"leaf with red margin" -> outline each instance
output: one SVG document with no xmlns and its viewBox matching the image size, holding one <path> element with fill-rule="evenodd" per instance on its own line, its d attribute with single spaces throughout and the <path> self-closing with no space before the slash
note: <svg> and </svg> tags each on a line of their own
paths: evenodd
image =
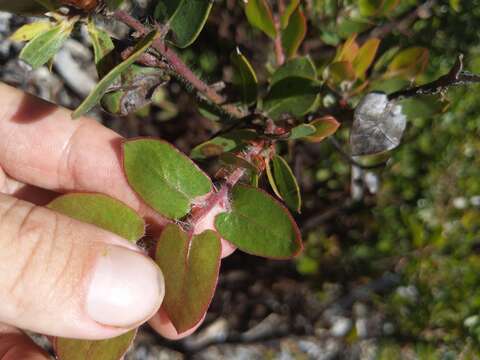
<svg viewBox="0 0 480 360">
<path fill-rule="evenodd" d="M 110 339 L 95 341 L 58 338 L 53 339 L 53 346 L 58 359 L 65 360 L 95 360 L 99 359 L 104 360 L 121 360 L 133 342 L 137 333 L 137 329 L 134 329 L 120 336 Z"/>
<path fill-rule="evenodd" d="M 232 191 L 231 211 L 219 214 L 215 220 L 215 227 L 222 237 L 236 246 L 241 250 L 249 254 L 278 259 L 292 258 L 300 253 L 303 247 L 299 229 L 288 210 L 280 203 L 263 191 L 249 186 L 237 185 Z"/>
<path fill-rule="evenodd" d="M 147 204 L 164 216 L 174 219 L 178 219 L 188 214 L 192 204 L 196 199 L 209 193 L 212 189 L 211 179 L 204 173 L 185 155 L 168 142 L 155 139 L 140 138 L 126 141 L 122 144 L 123 156 L 123 165 L 129 184 Z"/>
<path fill-rule="evenodd" d="M 299 48 L 305 38 L 307 31 L 307 21 L 303 11 L 299 5 L 291 16 L 289 22 L 288 26 L 282 31 L 282 44 L 284 51 L 288 58 L 292 58 L 296 55 Z"/>
<path fill-rule="evenodd" d="M 82 193 L 73 193 L 61 196 L 50 203 L 48 208 L 80 221 L 92 224 L 114 233 L 134 243 L 143 236 L 145 227 L 143 219 L 132 209 L 118 200 L 114 199 L 102 194 Z M 137 328 L 119 336 L 111 339 L 96 341 L 61 338 L 54 338 L 53 343 L 55 352 L 59 360 L 83 360 L 87 359 L 118 360 L 122 358 L 132 344 L 137 332 Z"/>
<path fill-rule="evenodd" d="M 313 142 L 321 142 L 326 138 L 332 135 L 337 131 L 341 124 L 332 116 L 326 116 L 316 119 L 308 124 L 315 128 L 315 132 L 312 134 L 306 137 L 306 140 Z"/>
<path fill-rule="evenodd" d="M 201 321 L 211 302 L 217 284 L 221 257 L 221 243 L 219 233 L 209 230 L 192 237 L 175 224 L 168 224 L 163 231 L 156 248 L 155 260 L 163 272 L 165 280 L 165 297 L 163 303 L 163 308 L 167 313 L 178 333 L 182 333 L 192 328 Z"/>
</svg>

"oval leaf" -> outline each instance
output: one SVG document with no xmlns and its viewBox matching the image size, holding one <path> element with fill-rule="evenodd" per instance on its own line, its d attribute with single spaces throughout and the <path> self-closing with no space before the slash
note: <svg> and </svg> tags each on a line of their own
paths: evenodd
<svg viewBox="0 0 480 360">
<path fill-rule="evenodd" d="M 257 136 L 254 131 L 246 130 L 234 130 L 200 144 L 193 149 L 189 156 L 193 159 L 206 159 L 210 157 L 218 156 L 226 152 L 237 152 L 243 150 L 247 145 L 249 140 L 254 140 Z"/>
<path fill-rule="evenodd" d="M 69 194 L 61 196 L 52 201 L 48 206 L 51 209 L 58 212 L 80 221 L 95 225 L 118 235 L 134 243 L 140 239 L 144 234 L 145 224 L 142 218 L 132 209 L 120 201 L 102 194 L 75 193 L 77 194 Z"/>
<path fill-rule="evenodd" d="M 205 24 L 212 8 L 213 2 L 210 0 L 166 0 L 158 3 L 158 4 L 155 10 L 155 17 L 161 21 L 168 21 L 169 26 L 174 35 L 174 39 L 173 43 L 180 48 L 184 48 L 192 44 L 197 38 Z"/>
<path fill-rule="evenodd" d="M 277 196 L 282 199 L 289 208 L 299 213 L 301 208 L 301 196 L 299 187 L 296 179 L 288 163 L 281 156 L 275 155 L 271 161 L 272 166 L 267 162 L 267 176 L 272 187 L 272 188 Z"/>
<path fill-rule="evenodd" d="M 266 0 L 248 0 L 245 7 L 245 12 L 248 20 L 251 25 L 257 28 L 273 39 L 275 38 L 277 33 L 272 13 L 270 6 Z"/>
<path fill-rule="evenodd" d="M 256 102 L 257 98 L 258 86 L 258 80 L 255 72 L 252 66 L 244 55 L 240 51 L 238 48 L 235 52 L 231 54 L 231 60 L 235 68 L 233 82 L 236 87 L 240 89 L 242 96 L 242 102 L 247 105 L 250 105 Z"/>
<path fill-rule="evenodd" d="M 65 21 L 50 29 L 35 36 L 22 50 L 19 56 L 20 59 L 24 61 L 32 67 L 32 69 L 36 69 L 47 63 L 58 52 L 70 35 L 73 29 L 75 22 Z"/>
<path fill-rule="evenodd" d="M 326 116 L 312 121 L 309 125 L 315 127 L 315 132 L 306 138 L 312 142 L 321 142 L 326 138 L 332 135 L 337 131 L 340 126 L 340 124 L 334 117 L 330 116 Z"/>
<path fill-rule="evenodd" d="M 302 249 L 301 235 L 298 227 L 286 208 L 262 190 L 246 186 L 238 185 L 232 191 L 232 198 L 231 211 L 227 213 L 220 213 L 215 220 L 215 227 L 222 237 L 247 253 L 260 256 L 279 259 L 290 258 L 298 254 Z"/>
<path fill-rule="evenodd" d="M 428 64 L 429 54 L 428 49 L 420 47 L 411 47 L 398 52 L 388 66 L 387 71 L 384 75 L 385 78 L 400 77 L 410 80 L 410 79 L 414 78 L 423 72 Z"/>
<path fill-rule="evenodd" d="M 317 71 L 315 66 L 313 62 L 310 57 L 306 56 L 293 59 L 288 61 L 278 69 L 275 72 L 272 76 L 270 83 L 271 86 L 284 79 L 290 77 L 296 77 L 308 79 L 313 80 L 317 80 Z"/>
<path fill-rule="evenodd" d="M 221 249 L 220 237 L 216 232 L 208 230 L 191 238 L 177 224 L 170 224 L 164 229 L 157 245 L 155 258 L 157 263 L 163 272 L 165 280 L 165 297 L 162 305 L 179 334 L 192 328 L 202 319 L 210 304 L 216 287 L 220 267 Z"/>
<path fill-rule="evenodd" d="M 213 187 L 210 178 L 201 171 L 191 160 L 170 144 L 164 141 L 151 139 L 136 139 L 124 142 L 123 147 L 123 165 L 130 185 L 147 204 L 164 216 L 174 219 L 178 219 L 189 213 L 191 205 L 196 198 L 208 194 Z"/>
<path fill-rule="evenodd" d="M 52 23 L 48 21 L 40 21 L 31 23 L 24 25 L 14 32 L 9 38 L 9 40 L 19 42 L 25 42 L 31 40 L 35 37 L 47 31 L 52 28 Z"/>
<path fill-rule="evenodd" d="M 53 346 L 56 354 L 59 360 L 84 360 L 88 359 L 115 360 L 121 360 L 133 342 L 137 333 L 137 329 L 128 332 L 120 336 L 110 339 L 95 341 L 60 338 L 55 338 L 53 342 Z"/>
<path fill-rule="evenodd" d="M 290 140 L 301 139 L 306 137 L 315 133 L 316 129 L 315 127 L 309 124 L 301 124 L 291 129 L 290 134 L 288 138 Z"/>
<path fill-rule="evenodd" d="M 111 85 L 119 78 L 123 71 L 124 71 L 131 65 L 151 46 L 157 35 L 157 31 L 155 30 L 151 32 L 136 45 L 134 50 L 130 56 L 113 69 L 101 80 L 90 94 L 75 111 L 72 115 L 73 118 L 78 118 L 87 112 L 98 103 Z"/>
<path fill-rule="evenodd" d="M 298 7 L 300 3 L 300 0 L 289 0 L 289 4 L 285 8 L 281 16 L 281 25 L 282 29 L 285 29 L 288 25 L 290 21 L 290 18 L 295 11 Z"/>
<path fill-rule="evenodd" d="M 278 119 L 284 114 L 289 114 L 295 117 L 299 117 L 311 111 L 317 103 L 319 99 L 319 87 L 316 82 L 305 78 L 297 77 L 288 77 L 277 82 L 273 85 L 264 101 L 263 108 L 274 119 Z"/>
<path fill-rule="evenodd" d="M 354 60 L 352 65 L 357 77 L 364 79 L 365 74 L 368 69 L 372 64 L 377 52 L 378 48 L 380 44 L 380 39 L 373 38 L 364 43 L 359 50 L 357 55 Z"/>
<path fill-rule="evenodd" d="M 52 201 L 47 207 L 51 209 L 80 221 L 92 224 L 114 233 L 134 243 L 143 236 L 145 227 L 144 221 L 138 214 L 126 205 L 119 201 L 102 194 L 77 193 L 64 195 Z M 55 352 L 60 360 L 80 360 L 89 359 L 118 360 L 122 358 L 135 339 L 137 329 L 111 339 L 97 341 L 81 340 L 66 338 L 55 338 L 53 342 Z"/>
<path fill-rule="evenodd" d="M 295 56 L 300 46 L 305 38 L 307 31 L 307 21 L 305 16 L 300 6 L 298 6 L 291 16 L 289 22 L 288 26 L 282 31 L 282 45 L 287 58 L 291 58 Z"/>
</svg>

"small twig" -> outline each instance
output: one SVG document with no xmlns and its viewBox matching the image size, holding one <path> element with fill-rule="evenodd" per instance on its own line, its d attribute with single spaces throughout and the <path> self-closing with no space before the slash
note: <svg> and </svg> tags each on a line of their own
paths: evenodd
<svg viewBox="0 0 480 360">
<path fill-rule="evenodd" d="M 245 116 L 244 112 L 235 106 L 230 104 L 225 104 L 226 100 L 223 96 L 218 93 L 211 87 L 196 76 L 193 72 L 180 58 L 171 48 L 169 48 L 162 37 L 158 37 L 154 42 L 152 46 L 169 64 L 172 68 L 182 79 L 193 87 L 209 101 L 233 118 L 240 118 Z M 141 35 L 145 35 L 147 30 L 142 23 L 124 11 L 116 11 L 113 16 L 119 21 L 124 23 L 133 29 Z"/>
<path fill-rule="evenodd" d="M 278 14 L 274 16 L 274 23 L 276 31 L 276 35 L 274 40 L 274 44 L 275 54 L 277 66 L 282 66 L 285 61 L 285 55 L 282 43 L 282 36 L 281 17 L 285 10 L 285 6 L 282 0 L 279 0 L 278 5 Z"/>
<path fill-rule="evenodd" d="M 416 87 L 397 91 L 387 96 L 390 100 L 413 97 L 423 95 L 433 95 L 442 93 L 450 87 L 470 84 L 480 82 L 480 76 L 467 71 L 463 70 L 463 55 L 459 54 L 456 62 L 450 71 L 433 82 Z"/>
<path fill-rule="evenodd" d="M 343 149 L 340 143 L 332 136 L 331 136 L 327 138 L 334 148 L 339 152 L 341 156 L 351 164 L 361 169 L 366 170 L 371 170 L 385 167 L 387 164 L 387 162 L 381 162 L 376 164 L 370 165 L 364 165 L 355 160 L 344 150 Z"/>
</svg>

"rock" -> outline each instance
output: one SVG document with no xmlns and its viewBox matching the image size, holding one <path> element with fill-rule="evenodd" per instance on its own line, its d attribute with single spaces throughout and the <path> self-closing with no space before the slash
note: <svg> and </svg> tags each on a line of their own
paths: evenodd
<svg viewBox="0 0 480 360">
<path fill-rule="evenodd" d="M 229 328 L 227 320 L 223 318 L 219 318 L 214 322 L 198 333 L 188 337 L 184 341 L 184 346 L 193 351 L 200 348 L 204 347 L 212 343 L 217 343 L 225 341 L 228 335 L 228 330 Z"/>
<path fill-rule="evenodd" d="M 337 337 L 342 337 L 346 336 L 351 329 L 352 327 L 352 320 L 348 318 L 344 317 L 338 317 L 334 322 L 330 330 L 331 335 Z"/>
</svg>

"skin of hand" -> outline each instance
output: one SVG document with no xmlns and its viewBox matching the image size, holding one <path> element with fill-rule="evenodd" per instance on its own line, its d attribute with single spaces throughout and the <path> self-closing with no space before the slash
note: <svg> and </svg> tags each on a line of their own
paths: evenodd
<svg viewBox="0 0 480 360">
<path fill-rule="evenodd" d="M 167 221 L 142 202 L 129 186 L 121 166 L 120 153 L 121 137 L 111 130 L 88 118 L 72 120 L 69 111 L 43 101 L 0 83 L 0 359 L 48 359 L 47 355 L 18 329 L 24 329 L 48 335 L 84 339 L 99 339 L 115 337 L 149 320 L 152 327 L 166 338 L 177 339 L 191 334 L 198 326 L 182 334 L 177 334 L 167 315 L 160 308 L 164 293 L 163 275 L 157 265 L 138 248 L 118 236 L 88 224 L 82 223 L 42 207 L 60 193 L 73 192 L 99 192 L 121 200 L 144 217 L 156 236 Z M 227 242 L 222 242 L 222 258 L 235 250 Z"/>
</svg>

